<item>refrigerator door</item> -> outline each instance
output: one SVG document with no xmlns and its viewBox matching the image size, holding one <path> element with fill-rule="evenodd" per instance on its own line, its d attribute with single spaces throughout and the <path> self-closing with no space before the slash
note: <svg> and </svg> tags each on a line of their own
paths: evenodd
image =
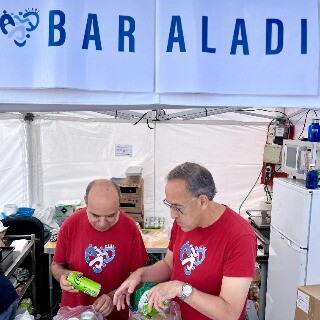
<svg viewBox="0 0 320 320">
<path fill-rule="evenodd" d="M 315 190 L 312 195 L 311 210 L 311 215 L 309 235 L 308 252 L 307 274 L 306 285 L 312 285 L 320 283 L 320 274 L 319 270 L 320 266 L 320 248 L 319 250 L 320 243 L 320 190 Z"/>
<path fill-rule="evenodd" d="M 299 244 L 301 247 L 308 248 L 308 241 L 310 217 L 310 212 L 312 191 L 305 188 L 303 184 L 298 181 L 291 179 L 275 179 L 274 184 L 271 215 L 271 225 L 277 229 L 288 238 Z"/>
<path fill-rule="evenodd" d="M 305 284 L 306 270 L 307 250 L 301 248 L 296 244 L 276 230 L 274 227 L 271 227 L 270 240 L 267 286 L 266 309 L 266 320 L 290 320 L 294 319 L 296 301 L 297 287 Z"/>
</svg>

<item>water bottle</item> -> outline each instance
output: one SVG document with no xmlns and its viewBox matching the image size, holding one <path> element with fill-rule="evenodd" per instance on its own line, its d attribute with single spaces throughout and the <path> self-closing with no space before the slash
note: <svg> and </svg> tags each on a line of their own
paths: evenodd
<svg viewBox="0 0 320 320">
<path fill-rule="evenodd" d="M 308 171 L 306 178 L 306 188 L 309 189 L 317 189 L 318 187 L 318 171 L 316 170 L 314 170 L 316 165 L 312 164 L 310 166 L 310 171 Z"/>
<path fill-rule="evenodd" d="M 320 140 L 320 126 L 319 119 L 313 119 L 311 124 L 308 129 L 308 141 L 313 142 L 319 142 Z"/>
</svg>

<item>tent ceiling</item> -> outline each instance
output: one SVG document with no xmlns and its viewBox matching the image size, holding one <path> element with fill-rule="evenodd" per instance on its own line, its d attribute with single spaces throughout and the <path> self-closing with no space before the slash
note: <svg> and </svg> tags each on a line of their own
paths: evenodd
<svg viewBox="0 0 320 320">
<path fill-rule="evenodd" d="M 292 112 L 285 114 L 282 108 L 263 109 L 259 108 L 239 107 L 219 107 L 217 108 L 202 108 L 177 110 L 169 109 L 168 110 L 162 109 L 146 111 L 147 110 L 126 110 L 92 111 L 62 112 L 8 113 L 0 113 L 0 119 L 23 119 L 27 121 L 32 121 L 34 117 L 45 119 L 51 119 L 70 121 L 70 120 L 87 121 L 106 121 L 131 122 L 135 124 L 142 122 L 150 123 L 161 122 L 168 122 L 172 123 L 177 122 L 191 123 L 195 120 L 197 124 L 202 120 L 206 122 L 225 124 L 238 124 L 242 122 L 247 125 L 251 123 L 264 125 L 274 119 L 285 116 L 291 118 L 311 110 L 303 108 L 296 110 L 292 108 Z"/>
<path fill-rule="evenodd" d="M 194 93 L 193 94 L 181 93 L 167 94 L 145 93 L 111 92 L 82 90 L 61 88 L 43 89 L 8 89 L 0 88 L 0 113 L 7 112 L 50 112 L 73 111 L 99 111 L 144 110 L 194 109 L 241 108 L 291 108 L 320 109 L 320 100 L 319 96 L 270 96 L 246 95 L 230 95 Z"/>
</svg>

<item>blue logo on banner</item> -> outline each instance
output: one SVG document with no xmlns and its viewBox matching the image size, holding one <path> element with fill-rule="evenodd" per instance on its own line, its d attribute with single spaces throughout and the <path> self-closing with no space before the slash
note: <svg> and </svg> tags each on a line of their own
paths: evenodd
<svg viewBox="0 0 320 320">
<path fill-rule="evenodd" d="M 33 8 L 31 9 L 25 10 L 25 13 L 21 12 L 18 14 L 13 13 L 9 14 L 4 10 L 2 15 L 0 18 L 0 28 L 3 34 L 9 38 L 13 38 L 14 43 L 19 47 L 23 47 L 26 43 L 27 39 L 30 38 L 30 33 L 34 31 L 38 27 L 40 19 L 39 15 L 39 11 Z"/>
</svg>

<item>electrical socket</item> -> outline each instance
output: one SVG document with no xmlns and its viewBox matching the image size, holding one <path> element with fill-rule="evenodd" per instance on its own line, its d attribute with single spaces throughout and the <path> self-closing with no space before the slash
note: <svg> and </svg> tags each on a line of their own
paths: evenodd
<svg viewBox="0 0 320 320">
<path fill-rule="evenodd" d="M 272 175 L 272 166 L 270 165 L 266 165 L 265 172 L 265 181 L 267 181 L 271 179 Z"/>
</svg>

